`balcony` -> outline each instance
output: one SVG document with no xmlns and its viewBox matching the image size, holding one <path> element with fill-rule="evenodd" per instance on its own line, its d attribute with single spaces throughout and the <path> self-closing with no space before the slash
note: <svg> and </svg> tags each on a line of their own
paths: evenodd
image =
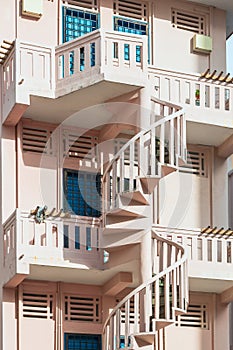
<svg viewBox="0 0 233 350">
<path fill-rule="evenodd" d="M 62 218 L 60 217 L 46 219 L 44 223 L 39 224 L 27 213 L 17 209 L 3 225 L 4 248 L 3 265 L 3 282 L 9 286 L 13 286 L 30 274 L 32 278 L 42 278 L 51 275 L 52 280 L 60 276 L 60 280 L 66 278 L 74 279 L 78 268 L 80 273 L 86 275 L 86 283 L 88 278 L 92 278 L 91 273 L 104 269 L 104 251 L 100 247 L 100 230 L 99 219 L 92 219 L 81 217 Z M 71 272 L 66 274 L 62 268 L 69 267 Z M 90 271 L 90 277 L 87 276 Z"/>
<path fill-rule="evenodd" d="M 167 101 L 174 103 L 181 106 L 185 109 L 187 122 L 187 134 L 189 143 L 206 144 L 218 146 L 226 140 L 232 133 L 232 128 L 233 92 L 232 83 L 227 83 L 227 81 L 214 79 L 208 79 L 199 75 L 179 73 L 157 69 L 151 65 L 148 69 L 150 83 L 152 90 L 152 96 Z M 201 132 L 200 130 L 201 123 Z"/>
<path fill-rule="evenodd" d="M 209 234 L 204 232 L 199 229 L 194 230 L 170 229 L 160 226 L 155 225 L 154 230 L 163 237 L 183 245 L 188 255 L 188 272 L 190 284 L 190 290 L 195 291 L 212 292 L 221 293 L 225 290 L 233 286 L 233 240 L 232 231 L 220 229 L 213 229 L 213 232 Z"/>
<path fill-rule="evenodd" d="M 147 77 L 147 60 L 148 56 L 147 45 L 147 38 L 138 35 L 115 32 L 106 32 L 102 30 L 98 30 L 84 36 L 53 48 L 35 45 L 16 40 L 11 50 L 5 60 L 2 67 L 3 81 L 2 97 L 3 107 L 2 122 L 9 125 L 15 125 L 30 105 L 28 112 L 32 118 L 40 111 L 40 115 L 44 114 L 48 117 L 49 110 L 53 111 L 53 115 L 57 115 L 55 122 L 61 122 L 67 114 L 73 113 L 75 104 L 76 110 L 99 103 L 145 86 Z M 66 103 L 66 110 L 61 109 Z M 30 104 L 31 97 L 35 103 Z M 57 97 L 61 97 L 56 104 Z M 72 93 L 72 97 L 68 96 Z"/>
</svg>

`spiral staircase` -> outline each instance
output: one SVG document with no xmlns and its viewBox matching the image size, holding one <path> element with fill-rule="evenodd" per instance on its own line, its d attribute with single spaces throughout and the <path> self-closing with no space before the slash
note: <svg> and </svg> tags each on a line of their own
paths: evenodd
<svg viewBox="0 0 233 350">
<path fill-rule="evenodd" d="M 166 326 L 175 322 L 177 315 L 186 312 L 188 296 L 187 258 L 183 247 L 158 235 L 152 228 L 154 220 L 154 191 L 162 178 L 177 170 L 179 166 L 186 158 L 186 123 L 183 109 L 169 104 L 165 114 L 166 103 L 153 99 L 153 103 L 159 104 L 161 113 L 151 119 L 155 120 L 147 130 L 141 131 L 127 142 L 114 157 L 106 169 L 103 178 L 103 202 L 104 206 L 103 223 L 103 233 L 106 244 L 105 248 L 111 255 L 111 250 L 121 249 L 126 239 L 130 242 L 142 244 L 142 237 L 149 236 L 151 252 L 150 278 L 135 289 L 116 305 L 105 322 L 103 332 L 103 350 L 117 350 L 121 348 L 129 349 L 158 350 L 165 350 L 164 340 L 160 333 Z"/>
</svg>

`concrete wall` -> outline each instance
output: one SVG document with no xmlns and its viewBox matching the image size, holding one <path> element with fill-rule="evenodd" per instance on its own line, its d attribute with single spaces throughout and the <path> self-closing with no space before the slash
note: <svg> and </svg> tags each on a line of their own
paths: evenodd
<svg viewBox="0 0 233 350">
<path fill-rule="evenodd" d="M 226 58 L 225 55 L 225 41 L 224 37 L 225 33 L 225 13 L 220 10 L 214 9 L 214 11 L 210 8 L 193 3 L 167 0 L 167 1 L 161 0 L 154 2 L 153 40 L 153 55 L 154 57 L 153 64 L 158 68 L 175 71 L 195 73 L 200 73 L 204 71 L 209 67 L 213 69 L 221 70 L 225 71 Z M 196 13 L 205 13 L 210 21 L 210 34 L 213 39 L 213 50 L 210 56 L 201 54 L 193 53 L 191 47 L 191 40 L 195 33 L 181 29 L 173 28 L 171 22 L 171 8 L 173 8 Z"/>
<path fill-rule="evenodd" d="M 196 175 L 180 173 L 176 172 L 162 179 L 159 184 L 159 223 L 166 226 L 188 228 L 195 228 L 208 226 L 210 223 L 210 194 L 209 179 L 204 177 L 200 177 Z"/>
<path fill-rule="evenodd" d="M 227 164 L 226 160 L 215 155 L 214 161 L 213 176 L 213 182 L 212 186 L 213 192 L 213 226 L 223 227 L 228 228 L 228 181 Z"/>
<path fill-rule="evenodd" d="M 183 327 L 177 327 L 174 325 L 170 326 L 165 329 L 165 340 L 167 349 L 180 350 L 186 350 L 187 348 L 190 350 L 210 350 L 217 349 L 215 350 L 229 349 L 229 306 L 221 304 L 219 295 L 207 293 L 191 293 L 190 298 L 190 304 L 206 304 L 208 309 L 208 328 L 190 327 L 185 326 Z"/>
<path fill-rule="evenodd" d="M 2 167 L 2 203 L 5 203 L 2 207 L 2 218 L 3 222 L 12 214 L 16 207 L 16 150 L 15 131 L 15 127 L 6 127 L 2 126 L 2 155 L 1 159 Z"/>
</svg>

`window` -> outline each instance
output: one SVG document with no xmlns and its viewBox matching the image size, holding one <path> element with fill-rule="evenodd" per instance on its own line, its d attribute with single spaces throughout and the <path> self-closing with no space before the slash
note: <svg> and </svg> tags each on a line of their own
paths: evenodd
<svg viewBox="0 0 233 350">
<path fill-rule="evenodd" d="M 64 208 L 67 210 L 71 210 L 77 215 L 95 217 L 99 217 L 101 214 L 101 175 L 79 171 L 64 169 Z"/>
<path fill-rule="evenodd" d="M 115 17 L 114 20 L 114 30 L 121 32 L 123 32 L 141 35 L 147 35 L 147 23 L 143 22 L 126 19 L 124 19 L 120 17 Z"/>
<path fill-rule="evenodd" d="M 65 333 L 64 350 L 101 350 L 101 335 L 83 334 L 73 334 Z"/>
<path fill-rule="evenodd" d="M 64 7 L 63 10 L 63 42 L 66 42 L 75 39 L 93 31 L 97 29 L 98 29 L 98 14 L 83 10 Z"/>
</svg>

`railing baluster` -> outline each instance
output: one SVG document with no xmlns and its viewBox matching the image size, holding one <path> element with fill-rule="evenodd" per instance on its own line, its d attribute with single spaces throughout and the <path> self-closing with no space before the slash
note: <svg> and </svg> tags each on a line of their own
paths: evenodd
<svg viewBox="0 0 233 350">
<path fill-rule="evenodd" d="M 135 152 L 135 145 L 133 141 L 130 145 L 130 149 L 129 154 L 130 155 L 129 160 L 129 191 L 133 191 L 134 189 L 134 164 L 135 158 L 134 160 Z"/>
<path fill-rule="evenodd" d="M 160 163 L 164 164 L 164 157 L 165 153 L 164 153 L 165 137 L 165 127 L 164 122 L 162 125 L 161 123 L 160 132 L 160 155 L 159 159 Z"/>
</svg>

